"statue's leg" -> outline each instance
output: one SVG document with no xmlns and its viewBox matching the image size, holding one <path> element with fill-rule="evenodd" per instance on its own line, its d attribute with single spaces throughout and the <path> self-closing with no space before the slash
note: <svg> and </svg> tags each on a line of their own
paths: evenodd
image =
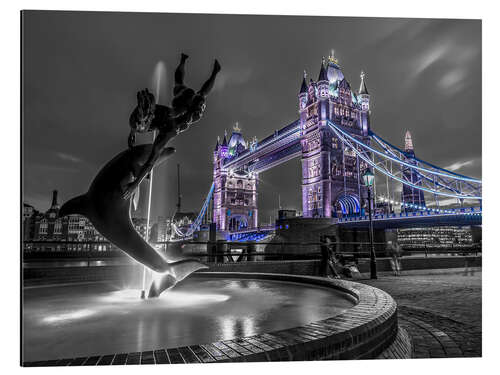
<svg viewBox="0 0 500 375">
<path fill-rule="evenodd" d="M 213 87 L 215 82 L 215 79 L 217 75 L 221 68 L 219 62 L 215 60 L 212 72 L 208 80 L 206 81 L 198 92 L 198 93 L 204 97 L 206 97 Z"/>
<path fill-rule="evenodd" d="M 185 86 L 184 87 L 185 67 L 185 61 L 187 60 L 188 56 L 188 55 L 182 53 L 181 56 L 181 60 L 177 68 L 176 69 L 174 76 L 175 83 L 174 88 L 174 95 L 177 95 Z"/>
</svg>

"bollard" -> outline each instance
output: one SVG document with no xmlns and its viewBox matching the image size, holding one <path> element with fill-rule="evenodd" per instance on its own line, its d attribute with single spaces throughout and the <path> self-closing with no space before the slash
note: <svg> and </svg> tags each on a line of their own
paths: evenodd
<svg viewBox="0 0 500 375">
<path fill-rule="evenodd" d="M 253 261 L 254 259 L 254 254 L 256 251 L 256 243 L 253 241 L 252 241 L 248 243 L 247 250 L 247 261 Z"/>
<path fill-rule="evenodd" d="M 216 245 L 216 253 L 215 262 L 218 263 L 224 263 L 224 254 L 227 253 L 228 249 L 227 241 L 225 240 L 217 240 Z"/>
</svg>

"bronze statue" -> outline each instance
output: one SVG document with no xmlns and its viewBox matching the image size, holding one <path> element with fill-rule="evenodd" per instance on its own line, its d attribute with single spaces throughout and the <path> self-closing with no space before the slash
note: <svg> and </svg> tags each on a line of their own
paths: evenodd
<svg viewBox="0 0 500 375">
<path fill-rule="evenodd" d="M 146 144 L 132 147 L 120 153 L 105 165 L 101 169 L 91 184 L 87 192 L 64 203 L 59 212 L 60 217 L 72 214 L 78 214 L 86 216 L 98 231 L 108 240 L 137 261 L 154 271 L 164 274 L 165 279 L 170 274 L 168 286 L 172 286 L 173 281 L 179 281 L 198 269 L 207 268 L 207 266 L 195 259 L 187 259 L 171 262 L 147 243 L 135 229 L 131 220 L 130 209 L 132 203 L 131 199 L 123 200 L 122 195 L 123 187 L 135 179 L 140 169 L 151 154 L 152 144 Z M 164 162 L 175 151 L 171 146 L 163 149 L 157 159 L 158 163 Z M 164 290 L 158 290 L 154 295 L 158 295 Z"/>
<path fill-rule="evenodd" d="M 198 92 L 184 85 L 185 63 L 188 56 L 181 53 L 181 61 L 175 72 L 174 96 L 171 107 L 155 104 L 155 97 L 147 89 L 137 92 L 137 106 L 133 111 L 130 117 L 130 124 L 131 130 L 128 140 L 129 148 L 134 146 L 136 133 L 141 133 L 154 131 L 158 132 L 154 142 L 152 152 L 135 179 L 126 187 L 123 196 L 124 200 L 130 198 L 142 181 L 151 171 L 169 140 L 178 134 L 188 129 L 190 125 L 200 120 L 206 107 L 206 98 L 213 86 L 217 75 L 220 70 L 220 64 L 215 60 L 211 75 Z"/>
<path fill-rule="evenodd" d="M 182 54 L 180 63 L 175 73 L 174 96 L 171 107 L 156 105 L 154 96 L 145 89 L 137 94 L 138 104 L 130 117 L 131 130 L 128 141 L 128 149 L 117 155 L 102 168 L 92 182 L 87 193 L 70 200 L 61 207 L 59 215 L 81 214 L 87 217 L 98 231 L 112 243 L 136 260 L 151 269 L 162 274 L 161 279 L 151 285 L 149 296 L 156 297 L 196 270 L 208 267 L 194 258 L 171 261 L 151 247 L 135 230 L 131 220 L 132 194 L 155 165 L 160 163 L 175 152 L 174 148 L 166 146 L 168 141 L 200 119 L 204 113 L 206 97 L 212 88 L 221 67 L 216 59 L 211 75 L 198 92 L 184 85 L 184 66 L 188 55 Z M 158 134 L 153 144 L 135 146 L 135 134 L 157 130 Z"/>
</svg>

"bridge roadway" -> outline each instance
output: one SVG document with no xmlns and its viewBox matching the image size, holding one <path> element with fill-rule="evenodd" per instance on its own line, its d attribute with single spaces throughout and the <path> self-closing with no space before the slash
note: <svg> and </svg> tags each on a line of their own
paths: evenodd
<svg viewBox="0 0 500 375">
<path fill-rule="evenodd" d="M 447 213 L 436 213 L 430 210 L 393 214 L 381 214 L 373 216 L 373 228 L 378 229 L 417 228 L 421 227 L 442 226 L 457 226 L 482 225 L 482 212 L 480 207 L 470 207 L 468 208 L 454 209 Z M 337 219 L 337 225 L 341 225 L 348 228 L 366 228 L 369 223 L 369 217 L 367 215 L 354 217 Z"/>
<path fill-rule="evenodd" d="M 373 216 L 373 225 L 374 229 L 420 228 L 421 227 L 444 226 L 475 226 L 482 225 L 482 214 L 481 207 L 469 207 L 467 208 L 453 209 L 446 213 L 437 213 L 430 210 L 393 214 L 379 214 Z M 346 228 L 367 228 L 369 224 L 369 218 L 367 214 L 363 216 L 341 218 L 331 218 L 332 225 L 340 225 Z M 277 229 L 286 230 L 286 225 L 278 223 L 274 226 L 267 226 L 254 229 L 245 229 L 238 231 L 229 233 L 230 239 L 247 238 L 252 234 L 263 233 L 271 233 Z"/>
<path fill-rule="evenodd" d="M 236 170 L 248 168 L 249 172 L 260 173 L 273 167 L 301 155 L 300 130 L 299 121 L 297 120 L 281 129 L 276 131 L 271 135 L 259 142 L 254 150 L 249 149 L 244 151 L 236 157 L 227 161 L 224 165 L 225 168 Z"/>
</svg>

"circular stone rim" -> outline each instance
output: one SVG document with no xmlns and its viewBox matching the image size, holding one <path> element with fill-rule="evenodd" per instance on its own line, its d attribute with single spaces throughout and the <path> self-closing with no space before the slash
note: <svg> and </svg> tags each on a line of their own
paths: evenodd
<svg viewBox="0 0 500 375">
<path fill-rule="evenodd" d="M 233 278 L 284 281 L 315 285 L 336 289 L 353 297 L 357 302 L 354 306 L 335 316 L 296 327 L 249 336 L 238 337 L 206 344 L 196 344 L 188 346 L 137 352 L 30 362 L 23 362 L 24 366 L 100 365 L 123 364 L 149 364 L 190 363 L 268 361 L 347 359 L 362 359 L 375 358 L 393 343 L 398 333 L 397 304 L 389 294 L 377 288 L 356 282 L 344 280 L 302 275 L 240 272 L 196 272 L 190 277 L 217 278 Z"/>
</svg>

